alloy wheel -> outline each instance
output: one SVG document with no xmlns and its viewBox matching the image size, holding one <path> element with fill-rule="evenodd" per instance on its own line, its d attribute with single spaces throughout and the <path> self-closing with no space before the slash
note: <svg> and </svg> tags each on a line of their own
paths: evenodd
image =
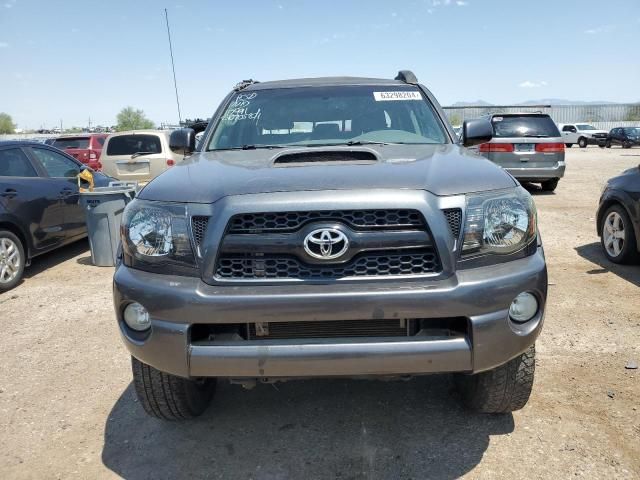
<svg viewBox="0 0 640 480">
<path fill-rule="evenodd" d="M 617 257 L 622 253 L 626 239 L 625 232 L 625 226 L 622 217 L 616 212 L 612 210 L 607 216 L 604 222 L 603 234 L 604 246 L 608 254 L 612 257 Z"/>
<path fill-rule="evenodd" d="M 12 239 L 8 238 L 0 238 L 0 283 L 8 283 L 14 280 L 19 273 L 21 264 L 20 253 L 18 247 Z"/>
</svg>

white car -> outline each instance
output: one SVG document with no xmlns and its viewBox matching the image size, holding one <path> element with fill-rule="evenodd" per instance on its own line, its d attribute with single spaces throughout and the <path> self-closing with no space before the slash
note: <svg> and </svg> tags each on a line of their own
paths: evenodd
<svg viewBox="0 0 640 480">
<path fill-rule="evenodd" d="M 558 126 L 561 132 L 566 147 L 570 148 L 576 143 L 582 148 L 586 148 L 589 144 L 598 145 L 604 145 L 608 135 L 608 131 L 600 130 L 589 124 L 583 123 L 574 123 L 572 124 L 559 124 Z"/>
</svg>

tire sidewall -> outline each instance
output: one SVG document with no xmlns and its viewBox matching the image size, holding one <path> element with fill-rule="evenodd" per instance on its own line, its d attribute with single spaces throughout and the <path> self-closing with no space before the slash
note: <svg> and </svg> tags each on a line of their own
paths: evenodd
<svg viewBox="0 0 640 480">
<path fill-rule="evenodd" d="M 15 234 L 10 231 L 6 230 L 0 230 L 0 239 L 7 238 L 14 242 L 17 245 L 20 257 L 20 265 L 19 269 L 18 274 L 11 282 L 5 283 L 0 283 L 0 293 L 10 290 L 16 286 L 22 279 L 24 271 L 26 260 L 25 254 L 24 247 L 21 241 Z"/>
<path fill-rule="evenodd" d="M 555 178 L 557 179 L 550 179 L 540 183 L 543 190 L 544 191 L 549 192 L 553 192 L 557 188 L 559 181 L 559 179 Z"/>
<path fill-rule="evenodd" d="M 588 142 L 586 138 L 582 137 L 578 140 L 578 144 L 580 148 L 585 148 L 588 146 Z"/>
</svg>

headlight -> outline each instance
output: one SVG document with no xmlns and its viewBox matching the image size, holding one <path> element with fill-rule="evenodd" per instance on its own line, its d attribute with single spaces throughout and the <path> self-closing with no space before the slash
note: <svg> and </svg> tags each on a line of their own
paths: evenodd
<svg viewBox="0 0 640 480">
<path fill-rule="evenodd" d="M 123 263 L 128 266 L 148 271 L 196 276 L 197 270 L 188 228 L 188 217 L 185 205 L 139 200 L 134 200 L 126 208 L 123 215 L 121 227 L 121 236 L 123 252 Z"/>
<path fill-rule="evenodd" d="M 462 252 L 463 257 L 474 257 L 489 254 L 505 255 L 515 253 L 531 243 L 536 237 L 536 212 L 534 203 L 529 193 L 521 187 L 512 190 L 467 196 L 466 215 Z"/>
</svg>

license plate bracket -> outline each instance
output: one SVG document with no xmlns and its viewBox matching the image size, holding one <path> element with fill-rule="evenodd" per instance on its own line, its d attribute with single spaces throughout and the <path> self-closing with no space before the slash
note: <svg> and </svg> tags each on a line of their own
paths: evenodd
<svg viewBox="0 0 640 480">
<path fill-rule="evenodd" d="M 531 143 L 516 143 L 518 144 L 514 144 L 515 151 L 517 152 L 526 153 L 531 153 L 535 151 L 535 144 Z"/>
</svg>

